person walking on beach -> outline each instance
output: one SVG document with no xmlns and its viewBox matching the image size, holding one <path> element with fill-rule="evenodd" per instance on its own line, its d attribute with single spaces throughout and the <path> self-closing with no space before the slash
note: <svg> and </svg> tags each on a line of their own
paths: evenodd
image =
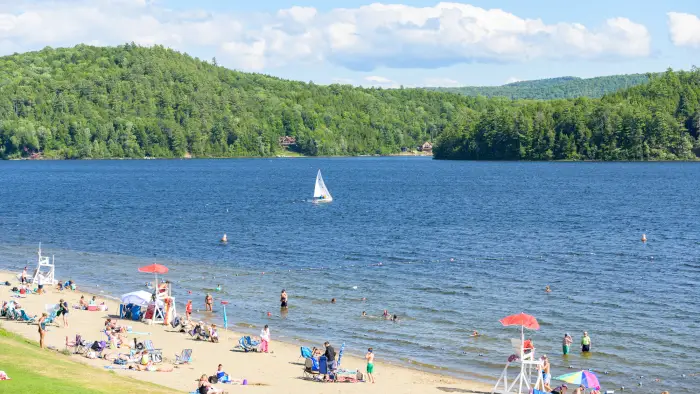
<svg viewBox="0 0 700 394">
<path fill-rule="evenodd" d="M 285 289 L 283 289 L 280 297 L 281 308 L 284 309 L 288 308 L 288 296 Z"/>
<path fill-rule="evenodd" d="M 27 282 L 27 267 L 25 266 L 21 274 L 21 279 L 20 277 L 21 283 L 22 284 L 26 284 Z"/>
<path fill-rule="evenodd" d="M 192 307 L 192 300 L 188 300 L 186 306 L 185 313 L 186 311 L 186 317 L 187 321 L 190 321 L 191 319 Z"/>
<path fill-rule="evenodd" d="M 591 340 L 591 339 L 586 331 L 583 331 L 583 336 L 581 340 L 581 349 L 582 353 L 586 353 L 590 352 Z"/>
<path fill-rule="evenodd" d="M 67 317 L 69 312 L 68 303 L 62 299 L 60 299 L 59 304 L 59 309 L 57 312 L 57 316 L 63 316 L 63 320 L 64 328 L 68 328 L 68 319 Z"/>
<path fill-rule="evenodd" d="M 369 381 L 374 384 L 375 380 L 373 375 L 374 365 L 374 356 L 373 349 L 370 347 L 365 357 L 367 362 L 366 369 Z"/>
<path fill-rule="evenodd" d="M 211 312 L 213 311 L 213 298 L 210 293 L 207 293 L 205 297 L 205 303 L 206 311 Z"/>
<path fill-rule="evenodd" d="M 543 375 L 543 382 L 545 390 L 545 392 L 551 392 L 551 376 L 550 363 L 548 359 L 547 355 L 543 355 L 542 359 L 543 363 L 542 371 Z"/>
<path fill-rule="evenodd" d="M 260 336 L 261 338 L 261 343 L 260 348 L 261 352 L 268 353 L 269 351 L 270 333 L 269 326 L 265 325 L 263 329 L 262 328 Z"/>
<path fill-rule="evenodd" d="M 38 321 L 38 330 L 40 337 L 40 348 L 43 349 L 45 348 L 45 341 L 46 325 L 45 320 L 46 320 L 48 316 L 46 312 L 44 312 Z"/>
<path fill-rule="evenodd" d="M 565 333 L 563 340 L 562 347 L 563 355 L 568 355 L 570 350 L 570 347 L 573 341 L 572 337 L 567 333 Z"/>
</svg>

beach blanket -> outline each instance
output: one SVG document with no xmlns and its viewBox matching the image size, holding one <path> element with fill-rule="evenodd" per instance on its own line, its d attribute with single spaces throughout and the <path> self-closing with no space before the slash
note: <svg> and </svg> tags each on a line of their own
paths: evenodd
<svg viewBox="0 0 700 394">
<path fill-rule="evenodd" d="M 4 371 L 0 371 L 0 380 L 11 380 Z"/>
<path fill-rule="evenodd" d="M 336 380 L 339 382 L 351 382 L 353 383 L 358 382 L 358 377 L 357 370 L 347 370 L 341 369 L 336 371 Z"/>
</svg>

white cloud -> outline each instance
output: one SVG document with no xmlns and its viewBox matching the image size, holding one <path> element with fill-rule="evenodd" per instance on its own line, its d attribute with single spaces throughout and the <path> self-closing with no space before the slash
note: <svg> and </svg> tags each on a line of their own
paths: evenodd
<svg viewBox="0 0 700 394">
<path fill-rule="evenodd" d="M 679 46 L 684 46 L 696 48 L 700 48 L 700 18 L 696 15 L 685 13 L 669 12 L 667 15 L 671 39 L 674 45 Z"/>
<path fill-rule="evenodd" d="M 216 56 L 222 65 L 258 71 L 293 64 L 330 63 L 355 70 L 368 71 L 381 67 L 398 68 L 434 68 L 468 62 L 519 62 L 535 59 L 600 59 L 645 57 L 650 53 L 650 37 L 646 27 L 624 18 L 615 18 L 604 21 L 601 27 L 592 29 L 581 24 L 561 23 L 546 24 L 541 19 L 526 19 L 499 9 L 485 9 L 461 3 L 440 3 L 430 7 L 418 7 L 396 4 L 373 4 L 356 8 L 339 8 L 324 12 L 310 7 L 294 7 L 267 14 L 212 13 L 196 8 L 180 11 L 169 10 L 154 0 L 18 0 L 14 2 L 0 2 L 0 54 L 51 46 L 64 46 L 87 42 L 113 45 L 132 41 L 144 45 L 160 44 L 206 57 Z M 682 30 L 679 42 L 692 42 L 692 30 Z"/>
<path fill-rule="evenodd" d="M 506 80 L 506 84 L 508 84 L 522 81 L 523 80 L 516 77 L 511 77 Z"/>
<path fill-rule="evenodd" d="M 460 82 L 456 80 L 448 78 L 425 78 L 423 86 L 428 87 L 454 87 L 461 86 Z"/>
</svg>

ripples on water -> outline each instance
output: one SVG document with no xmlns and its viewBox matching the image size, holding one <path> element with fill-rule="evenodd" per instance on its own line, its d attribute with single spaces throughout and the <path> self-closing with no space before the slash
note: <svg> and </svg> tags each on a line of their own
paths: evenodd
<svg viewBox="0 0 700 394">
<path fill-rule="evenodd" d="M 136 267 L 158 261 L 169 266 L 179 302 L 192 298 L 199 306 L 206 290 L 222 282 L 224 290 L 214 296 L 230 300 L 229 321 L 243 331 L 269 322 L 275 336 L 346 344 L 355 354 L 372 345 L 380 358 L 486 381 L 495 381 L 511 351 L 509 339 L 518 335 L 517 329 L 501 327 L 497 319 L 523 310 L 538 317 L 542 330 L 531 333 L 540 354 L 550 354 L 555 376 L 576 367 L 596 370 L 605 388 L 639 392 L 688 393 L 700 383 L 697 340 L 700 325 L 698 192 L 700 185 L 697 163 L 498 163 L 442 162 L 423 159 L 358 159 L 32 162 L 0 162 L 0 266 L 18 270 L 42 240 L 46 250 L 56 254 L 58 274 L 115 294 L 140 289 L 150 276 L 136 273 Z M 578 344 L 583 329 L 591 332 L 594 353 L 584 359 L 576 349 L 566 359 L 560 355 L 561 337 L 568 331 Z M 317 169 L 321 168 L 335 202 L 320 206 L 308 203 Z M 285 316 L 278 309 L 279 290 L 288 290 L 292 307 Z M 402 317 L 398 324 L 377 317 L 386 309 Z M 216 240 L 226 231 L 230 244 L 221 247 Z M 473 329 L 486 336 L 470 339 Z M 647 233 L 648 244 L 640 243 L 641 233 Z M 551 285 L 553 292 L 545 295 L 544 286 Z M 374 318 L 360 318 L 363 309 Z"/>
</svg>

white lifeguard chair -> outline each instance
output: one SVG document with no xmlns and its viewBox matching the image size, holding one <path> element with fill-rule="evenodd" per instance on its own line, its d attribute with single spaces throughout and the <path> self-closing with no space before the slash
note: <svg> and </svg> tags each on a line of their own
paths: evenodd
<svg viewBox="0 0 700 394">
<path fill-rule="evenodd" d="M 505 394 L 514 394 L 529 393 L 534 389 L 545 391 L 544 388 L 542 369 L 544 365 L 543 361 L 535 358 L 535 349 L 524 350 L 524 337 L 522 334 L 520 339 L 511 339 L 511 343 L 514 353 L 509 358 L 502 373 L 492 391 L 492 394 L 496 393 Z M 513 378 L 509 380 L 509 367 L 512 365 L 516 366 L 515 370 L 511 374 L 517 371 L 517 375 Z"/>
<path fill-rule="evenodd" d="M 56 285 L 57 283 L 55 276 L 55 258 L 53 255 L 51 260 L 46 256 L 42 256 L 41 247 L 40 243 L 38 251 L 37 267 L 32 276 L 31 279 L 29 279 L 32 284 L 38 284 L 40 277 L 42 285 Z"/>
<path fill-rule="evenodd" d="M 159 281 L 156 277 L 155 288 L 155 298 L 153 315 L 152 319 L 153 323 L 168 324 L 176 317 L 176 308 L 175 299 L 172 295 L 172 288 L 171 290 L 172 283 L 167 281 Z M 162 285 L 166 285 L 164 289 L 162 289 Z"/>
</svg>

